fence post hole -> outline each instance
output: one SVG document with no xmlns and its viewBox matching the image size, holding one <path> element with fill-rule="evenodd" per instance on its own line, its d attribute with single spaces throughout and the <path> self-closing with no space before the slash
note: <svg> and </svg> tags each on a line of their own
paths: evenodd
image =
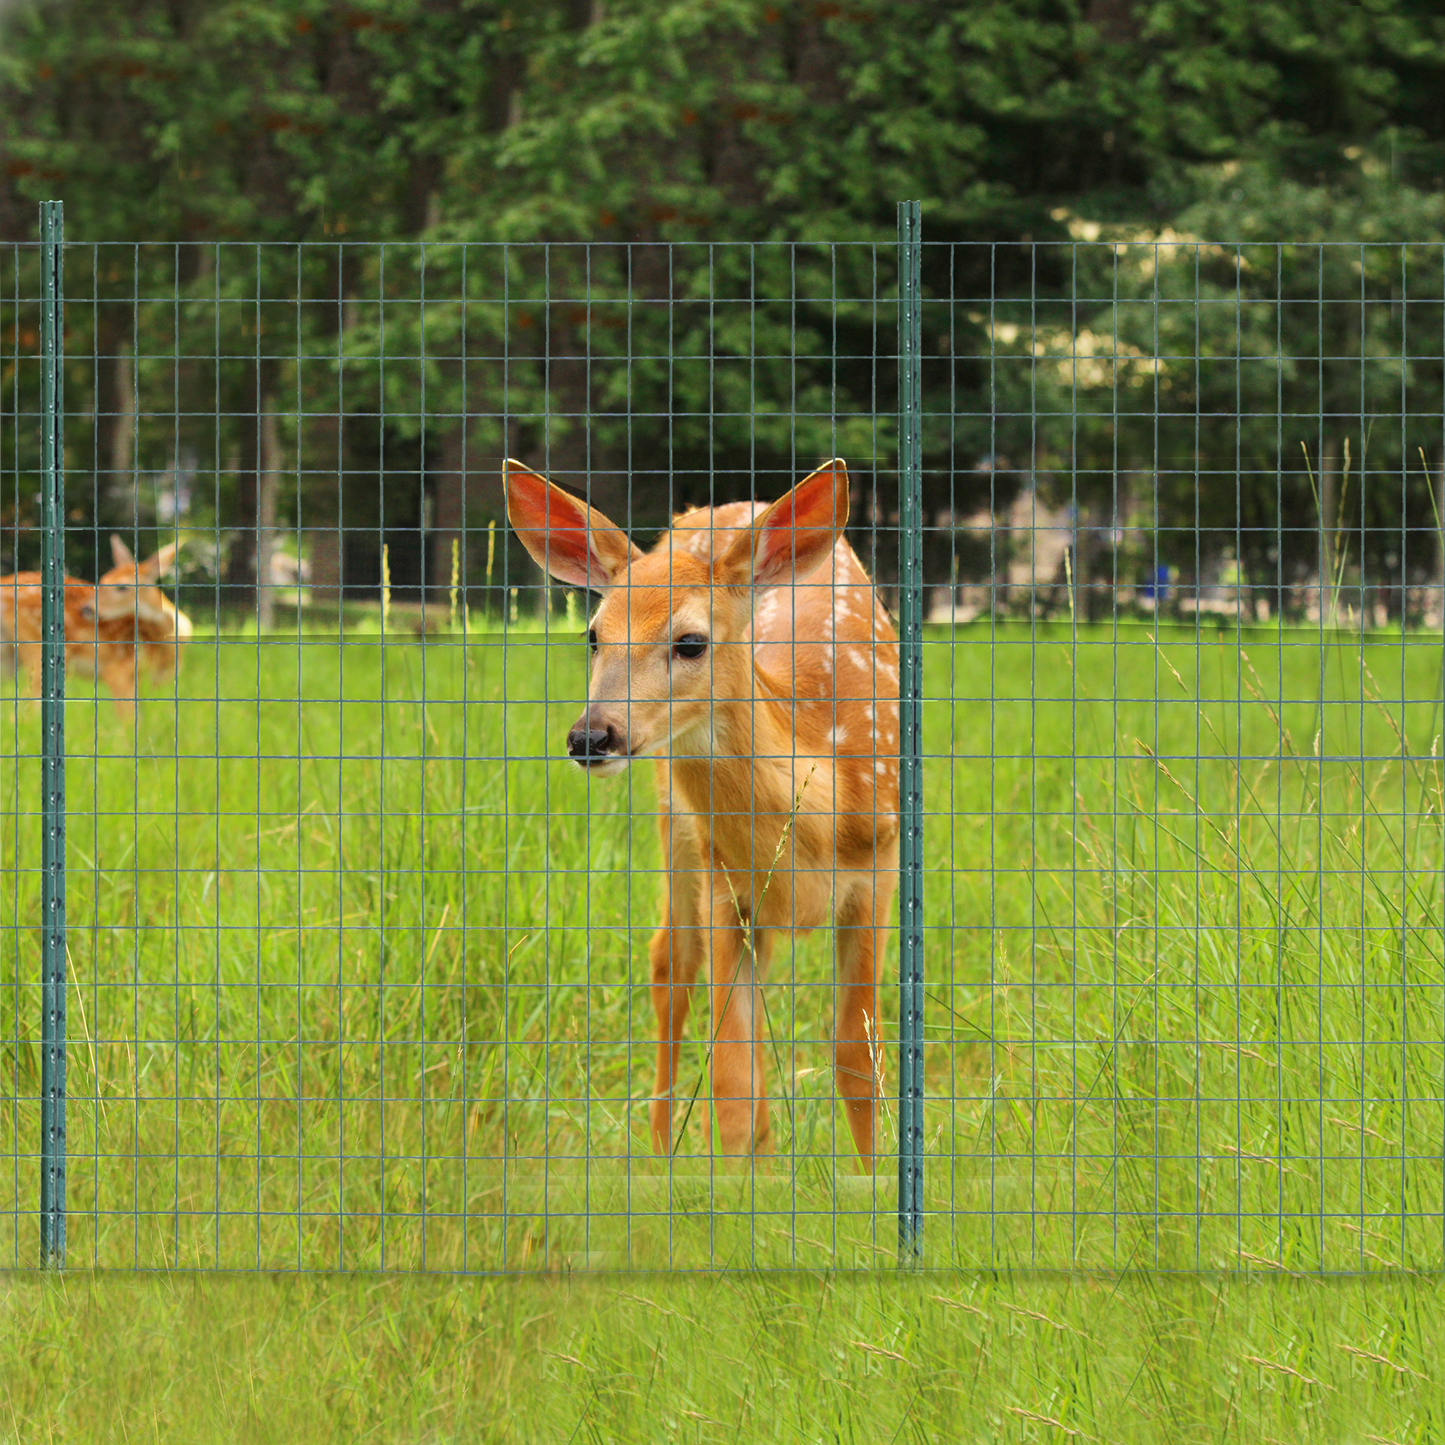
<svg viewBox="0 0 1445 1445">
<path fill-rule="evenodd" d="M 899 292 L 899 384 L 898 461 L 900 500 L 899 599 L 901 641 L 900 662 L 900 993 L 899 1180 L 898 1199 L 900 1258 L 906 1262 L 918 1258 L 921 1245 L 923 1168 L 923 964 L 921 731 L 922 605 L 921 338 L 921 202 L 905 201 L 898 205 Z"/>
<path fill-rule="evenodd" d="M 67 975 L 64 704 L 65 694 L 65 622 L 63 400 L 63 203 L 53 200 L 40 206 L 42 294 L 41 336 L 43 515 L 42 562 L 42 960 L 41 1177 L 40 1231 L 42 1266 L 63 1266 L 65 1251 L 66 1076 L 66 979 Z"/>
</svg>

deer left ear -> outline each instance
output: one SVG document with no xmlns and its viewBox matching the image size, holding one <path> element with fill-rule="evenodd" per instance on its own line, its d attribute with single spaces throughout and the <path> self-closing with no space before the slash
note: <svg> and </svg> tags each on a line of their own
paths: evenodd
<svg viewBox="0 0 1445 1445">
<path fill-rule="evenodd" d="M 135 562 L 134 556 L 129 549 L 118 535 L 112 534 L 110 541 L 114 565 L 116 568 L 134 566 Z"/>
<path fill-rule="evenodd" d="M 151 584 L 170 572 L 175 564 L 179 542 L 166 545 L 137 568 L 138 578 Z"/>
<path fill-rule="evenodd" d="M 641 553 L 620 528 L 602 514 L 518 462 L 509 459 L 505 462 L 508 517 L 515 532 L 533 559 L 555 579 L 568 585 L 604 592 Z"/>
<path fill-rule="evenodd" d="M 836 458 L 816 470 L 768 508 L 732 542 L 719 563 L 720 578 L 728 584 L 764 589 L 804 579 L 818 569 L 829 557 L 846 527 L 849 508 L 849 483 L 845 462 Z"/>
</svg>

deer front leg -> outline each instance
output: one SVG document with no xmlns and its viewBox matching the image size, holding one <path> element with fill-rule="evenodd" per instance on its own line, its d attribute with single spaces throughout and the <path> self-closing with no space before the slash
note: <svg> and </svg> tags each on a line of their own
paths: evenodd
<svg viewBox="0 0 1445 1445">
<path fill-rule="evenodd" d="M 848 891 L 841 899 L 836 914 L 837 980 L 834 1050 L 836 1083 L 864 1174 L 875 1170 L 877 1158 L 876 1114 L 883 1083 L 881 1042 L 878 1035 L 877 963 L 885 948 L 887 911 L 893 890 L 892 873 L 881 873 Z"/>
<path fill-rule="evenodd" d="M 712 1030 L 711 1061 L 712 1102 L 721 1153 L 738 1156 L 765 1151 L 769 1142 L 769 1117 L 764 1085 L 763 1018 L 759 988 L 759 962 L 755 954 L 751 921 L 742 917 L 725 874 L 719 869 L 711 874 L 708 890 L 709 915 L 706 928 Z"/>
<path fill-rule="evenodd" d="M 664 804 L 658 813 L 665 872 L 662 920 L 650 943 L 651 994 L 659 1028 L 655 1088 L 648 1108 L 653 1150 L 664 1155 L 671 1153 L 676 1084 L 682 1037 L 689 1011 L 692 990 L 701 965 L 703 950 L 698 902 L 699 860 L 690 820 L 676 817 Z M 659 781 L 659 798 L 668 797 L 664 781 Z"/>
</svg>

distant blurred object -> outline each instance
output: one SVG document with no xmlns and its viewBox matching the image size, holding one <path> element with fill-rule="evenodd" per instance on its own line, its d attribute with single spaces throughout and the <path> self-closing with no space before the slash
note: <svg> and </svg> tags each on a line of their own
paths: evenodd
<svg viewBox="0 0 1445 1445">
<path fill-rule="evenodd" d="M 1150 570 L 1147 580 L 1139 584 L 1136 590 L 1136 600 L 1141 607 L 1155 610 L 1167 604 L 1169 599 L 1172 571 L 1168 564 L 1159 564 Z"/>
</svg>

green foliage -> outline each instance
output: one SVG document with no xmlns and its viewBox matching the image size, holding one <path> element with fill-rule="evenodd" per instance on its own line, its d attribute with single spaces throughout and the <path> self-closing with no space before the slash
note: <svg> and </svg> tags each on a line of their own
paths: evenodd
<svg viewBox="0 0 1445 1445">
<path fill-rule="evenodd" d="M 889 235 L 899 196 L 922 195 L 934 239 L 1063 234 L 1052 212 L 1061 203 L 1097 220 L 1170 219 L 1200 191 L 1198 164 L 1252 158 L 1309 184 L 1348 188 L 1369 146 L 1388 148 L 1394 181 L 1439 181 L 1432 162 L 1445 142 L 1445 29 L 1437 16 L 1397 0 L 1361 6 L 1100 2 L 1086 8 L 1034 0 L 956 6 L 940 0 L 760 3 L 756 0 L 545 0 L 529 5 L 468 0 L 375 0 L 347 7 L 311 0 L 115 4 L 113 0 L 62 0 L 14 12 L 7 25 L 0 95 L 12 235 L 29 226 L 23 202 L 62 193 L 75 235 L 87 239 L 280 239 L 449 235 L 467 239 L 864 238 Z"/>
<path fill-rule="evenodd" d="M 105 527 L 126 514 L 107 461 L 127 451 L 102 434 L 120 383 L 106 366 L 131 345 L 151 362 L 149 383 L 219 412 L 209 440 L 139 438 L 134 462 L 158 475 L 196 452 L 214 523 L 254 527 L 257 418 L 268 398 L 293 417 L 341 406 L 358 426 L 283 425 L 293 475 L 282 518 L 390 517 L 381 490 L 340 499 L 339 473 L 384 476 L 386 451 L 411 455 L 408 505 L 510 449 L 577 479 L 638 473 L 628 505 L 649 524 L 684 500 L 725 495 L 840 450 L 866 469 L 888 468 L 892 373 L 841 359 L 890 349 L 891 322 L 815 299 L 889 294 L 892 282 L 846 251 L 718 253 L 719 240 L 890 243 L 897 198 L 923 197 L 928 239 L 988 243 L 924 266 L 932 297 L 1012 297 L 1014 315 L 928 314 L 931 408 L 949 419 L 930 433 L 929 516 L 1000 501 L 972 469 L 988 453 L 1068 478 L 1062 489 L 1083 507 L 1103 507 L 1122 468 L 1152 495 L 1163 526 L 1193 524 L 1254 532 L 1299 515 L 1312 499 L 1301 443 L 1320 461 L 1345 439 L 1380 472 L 1358 519 L 1362 528 L 1430 526 L 1425 470 L 1442 461 L 1426 419 L 1445 402 L 1439 361 L 1398 361 L 1435 326 L 1440 281 L 1383 250 L 1361 257 L 1367 321 L 1347 314 L 1361 280 L 1346 253 L 1266 252 L 1275 242 L 1431 240 L 1445 235 L 1445 21 L 1407 0 L 1262 6 L 1242 0 L 999 0 L 964 6 L 937 0 L 536 0 L 263 0 L 57 0 L 10 13 L 0 60 L 0 232 L 28 237 L 37 198 L 63 195 L 72 239 L 167 242 L 93 268 L 90 314 L 71 306 L 72 353 L 95 355 L 94 375 L 73 378 L 74 426 L 78 517 Z M 263 298 L 307 304 L 304 316 L 219 306 L 209 341 L 233 366 L 170 364 L 158 326 L 127 314 L 134 294 L 189 301 L 195 357 L 208 305 Z M 304 263 L 283 248 L 221 258 L 216 242 L 447 242 L 429 252 L 344 250 Z M 1246 254 L 1178 249 L 1116 263 L 1074 250 L 1079 238 L 1250 243 Z M 632 249 L 489 258 L 467 242 L 625 241 Z M 812 300 L 751 330 L 733 301 L 791 296 Z M 496 516 L 496 500 L 478 488 L 438 506 L 452 521 Z M 1116 407 L 1121 395 L 1171 413 L 1162 431 Z M 666 486 L 636 466 L 643 435 Z M 1338 360 L 1311 384 L 1308 357 Z M 1253 574 L 1270 559 L 1241 546 Z"/>
</svg>

